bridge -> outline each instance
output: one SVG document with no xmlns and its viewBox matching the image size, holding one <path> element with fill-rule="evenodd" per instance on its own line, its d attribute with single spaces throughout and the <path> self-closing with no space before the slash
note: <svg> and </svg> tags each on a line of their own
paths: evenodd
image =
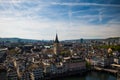
<svg viewBox="0 0 120 80">
<path fill-rule="evenodd" d="M 118 64 L 111 64 L 112 67 L 116 67 L 120 68 L 120 65 Z"/>
<path fill-rule="evenodd" d="M 116 70 L 103 68 L 98 67 L 94 67 L 95 70 L 104 71 L 117 74 L 118 71 Z"/>
<path fill-rule="evenodd" d="M 117 75 L 117 80 L 120 80 L 120 65 L 116 64 L 111 64 L 111 66 L 116 68 L 118 72 Z"/>
</svg>

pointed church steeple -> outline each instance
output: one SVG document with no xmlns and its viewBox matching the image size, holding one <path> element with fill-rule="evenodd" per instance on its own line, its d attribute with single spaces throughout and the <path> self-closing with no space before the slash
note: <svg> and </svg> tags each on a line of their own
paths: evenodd
<svg viewBox="0 0 120 80">
<path fill-rule="evenodd" d="M 57 33 L 55 38 L 54 45 L 54 54 L 58 55 L 60 53 L 60 49 L 58 48 L 60 48 L 59 43 L 58 36 Z"/>
<path fill-rule="evenodd" d="M 53 43 L 59 43 L 58 37 L 57 33 L 56 35 L 55 42 Z"/>
</svg>

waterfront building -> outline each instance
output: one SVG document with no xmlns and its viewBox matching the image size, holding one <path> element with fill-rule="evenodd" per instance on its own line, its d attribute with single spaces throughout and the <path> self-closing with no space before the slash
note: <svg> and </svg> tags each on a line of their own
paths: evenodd
<svg viewBox="0 0 120 80">
<path fill-rule="evenodd" d="M 113 57 L 103 57 L 99 56 L 95 56 L 89 59 L 85 59 L 93 66 L 105 67 L 110 66 L 111 63 L 112 65 L 113 61 Z"/>
<path fill-rule="evenodd" d="M 85 70 L 86 68 L 86 62 L 85 61 L 80 59 L 76 59 L 72 58 L 70 63 L 68 65 L 68 70 L 70 71 L 74 71 Z"/>
<path fill-rule="evenodd" d="M 85 71 L 86 69 L 86 64 L 85 60 L 81 59 L 83 58 L 76 57 L 72 57 L 70 58 L 66 58 L 64 61 L 65 71 L 67 69 L 68 74 L 72 75 L 71 74 L 81 73 Z"/>
</svg>

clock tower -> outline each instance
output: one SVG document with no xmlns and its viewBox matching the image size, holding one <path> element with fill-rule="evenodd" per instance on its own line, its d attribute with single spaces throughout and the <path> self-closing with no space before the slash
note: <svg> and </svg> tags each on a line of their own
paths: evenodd
<svg viewBox="0 0 120 80">
<path fill-rule="evenodd" d="M 59 47 L 60 49 L 59 44 L 58 35 L 56 33 L 56 37 L 54 43 L 54 54 L 58 55 L 60 52 Z"/>
</svg>

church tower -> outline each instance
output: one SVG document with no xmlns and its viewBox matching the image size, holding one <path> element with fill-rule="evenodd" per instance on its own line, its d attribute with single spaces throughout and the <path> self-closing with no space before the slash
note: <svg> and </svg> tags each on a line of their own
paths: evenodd
<svg viewBox="0 0 120 80">
<path fill-rule="evenodd" d="M 59 43 L 58 36 L 56 33 L 56 37 L 54 43 L 54 54 L 56 54 L 56 55 L 60 53 L 59 47 Z"/>
</svg>

